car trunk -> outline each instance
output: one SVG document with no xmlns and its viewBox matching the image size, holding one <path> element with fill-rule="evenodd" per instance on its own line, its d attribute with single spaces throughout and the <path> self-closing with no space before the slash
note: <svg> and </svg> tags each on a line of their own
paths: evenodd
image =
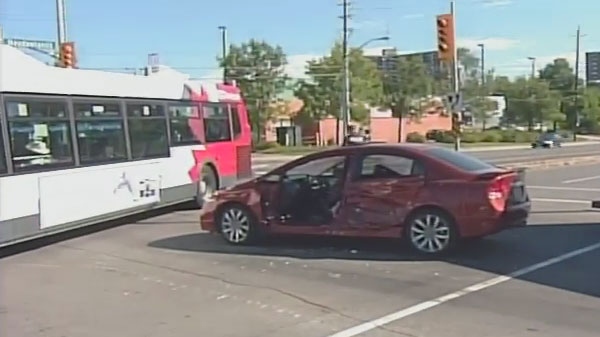
<svg viewBox="0 0 600 337">
<path fill-rule="evenodd" d="M 511 183 L 509 195 L 506 202 L 509 209 L 512 206 L 518 205 L 529 202 L 529 197 L 526 189 L 525 176 L 525 169 L 520 168 L 512 169 L 498 167 L 474 172 L 477 180 L 486 181 L 491 181 L 500 177 L 506 176 L 510 176 L 514 178 Z"/>
</svg>

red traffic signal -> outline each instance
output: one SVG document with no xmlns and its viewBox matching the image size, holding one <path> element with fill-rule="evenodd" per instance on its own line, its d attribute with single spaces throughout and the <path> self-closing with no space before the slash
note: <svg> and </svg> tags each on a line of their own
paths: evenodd
<svg viewBox="0 0 600 337">
<path fill-rule="evenodd" d="M 75 46 L 74 42 L 65 42 L 60 45 L 59 56 L 60 66 L 66 68 L 76 68 L 76 59 Z"/>
<path fill-rule="evenodd" d="M 438 51 L 439 59 L 442 61 L 450 62 L 454 61 L 455 47 L 455 39 L 454 20 L 452 14 L 444 14 L 436 16 L 437 29 L 438 47 Z"/>
</svg>

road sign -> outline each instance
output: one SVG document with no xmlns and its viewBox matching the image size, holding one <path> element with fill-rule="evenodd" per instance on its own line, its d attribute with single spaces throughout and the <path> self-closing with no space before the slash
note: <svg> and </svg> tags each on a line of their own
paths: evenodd
<svg viewBox="0 0 600 337">
<path fill-rule="evenodd" d="M 448 94 L 446 97 L 449 107 L 451 111 L 460 111 L 463 109 L 463 105 L 462 96 L 460 93 L 451 93 L 453 94 Z"/>
<path fill-rule="evenodd" d="M 18 48 L 25 48 L 46 51 L 56 51 L 56 46 L 55 42 L 51 41 L 36 40 L 18 39 L 14 39 L 10 38 L 8 39 L 4 39 L 3 42 L 8 45 Z"/>
</svg>

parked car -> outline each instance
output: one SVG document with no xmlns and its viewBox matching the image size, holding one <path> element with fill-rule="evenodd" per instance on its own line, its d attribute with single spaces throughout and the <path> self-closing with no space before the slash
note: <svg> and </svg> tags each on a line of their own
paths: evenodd
<svg viewBox="0 0 600 337">
<path fill-rule="evenodd" d="M 532 148 L 546 148 L 561 147 L 563 139 L 563 138 L 560 134 L 552 132 L 547 132 L 540 134 L 540 135 L 536 141 L 532 142 Z"/>
<path fill-rule="evenodd" d="M 465 238 L 481 238 L 506 229 L 526 225 L 531 206 L 523 178 L 519 172 L 498 167 L 467 154 L 424 144 L 367 144 L 359 146 L 342 147 L 311 154 L 283 165 L 260 177 L 217 193 L 214 199 L 206 204 L 201 215 L 201 229 L 221 235 L 230 244 L 249 244 L 267 235 L 289 234 L 403 238 L 415 251 L 426 254 L 441 254 L 455 247 Z"/>
</svg>

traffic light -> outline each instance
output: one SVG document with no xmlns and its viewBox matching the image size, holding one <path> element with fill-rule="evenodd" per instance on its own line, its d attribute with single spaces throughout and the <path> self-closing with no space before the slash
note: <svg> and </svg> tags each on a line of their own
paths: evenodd
<svg viewBox="0 0 600 337">
<path fill-rule="evenodd" d="M 74 42 L 65 42 L 60 44 L 59 56 L 60 66 L 64 68 L 75 68 L 77 60 L 76 59 L 75 46 Z"/>
<path fill-rule="evenodd" d="M 443 14 L 436 17 L 437 28 L 438 46 L 438 56 L 441 61 L 450 62 L 454 61 L 455 53 L 455 38 L 454 23 L 454 19 L 452 14 Z"/>
<path fill-rule="evenodd" d="M 462 117 L 461 112 L 452 112 L 452 130 L 455 136 L 460 135 L 462 131 Z"/>
</svg>

